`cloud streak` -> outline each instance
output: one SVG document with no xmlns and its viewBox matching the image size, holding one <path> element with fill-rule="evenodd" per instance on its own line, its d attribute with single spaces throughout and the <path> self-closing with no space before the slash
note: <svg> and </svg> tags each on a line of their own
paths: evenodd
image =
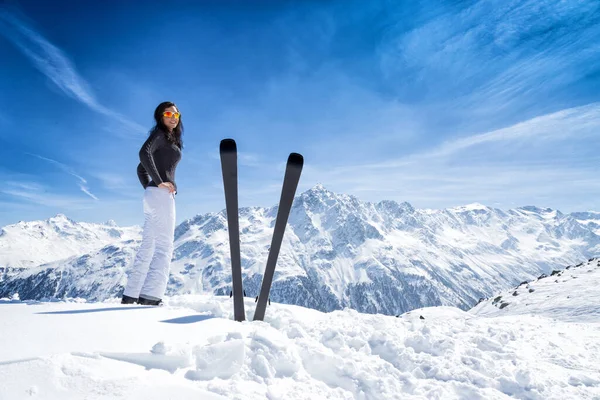
<svg viewBox="0 0 600 400">
<path fill-rule="evenodd" d="M 98 172 L 94 174 L 95 178 L 99 179 L 107 189 L 119 192 L 130 189 L 130 187 L 127 183 L 125 178 L 122 175 L 114 174 L 107 172 Z"/>
<path fill-rule="evenodd" d="M 504 206 L 543 203 L 548 206 L 559 205 L 579 205 L 590 209 L 598 206 L 593 202 L 600 194 L 600 183 L 597 178 L 597 166 L 600 161 L 600 154 L 590 156 L 585 154 L 591 148 L 597 147 L 599 140 L 597 133 L 600 128 L 600 102 L 566 110 L 535 118 L 500 130 L 465 137 L 445 142 L 431 149 L 393 160 L 377 163 L 345 166 L 333 169 L 316 166 L 307 168 L 303 178 L 304 182 L 322 182 L 333 190 L 367 196 L 371 200 L 390 198 L 400 200 L 409 200 L 428 207 L 442 207 L 448 203 L 461 204 L 475 201 L 487 204 L 500 201 Z"/>
<path fill-rule="evenodd" d="M 94 111 L 118 120 L 129 130 L 135 133 L 146 132 L 145 128 L 99 103 L 90 88 L 88 83 L 80 76 L 72 62 L 59 48 L 50 42 L 14 14 L 0 6 L 0 31 L 25 55 L 40 72 L 46 76 L 66 95 L 82 103 Z"/>
<path fill-rule="evenodd" d="M 62 209 L 82 209 L 91 207 L 90 203 L 82 198 L 69 196 L 57 195 L 50 192 L 47 187 L 35 182 L 17 182 L 9 181 L 4 184 L 0 192 L 13 197 L 16 197 L 31 203 L 46 207 L 59 207 Z"/>
<path fill-rule="evenodd" d="M 468 136 L 446 141 L 428 150 L 390 161 L 361 165 L 362 169 L 384 169 L 411 165 L 417 163 L 434 162 L 454 156 L 458 156 L 466 151 L 476 148 L 483 148 L 490 156 L 499 151 L 502 146 L 513 146 L 533 141 L 546 145 L 552 142 L 571 140 L 575 143 L 591 138 L 596 138 L 600 123 L 600 103 L 593 103 L 588 105 L 564 110 L 550 114 L 537 117 L 508 127 L 485 133 Z M 485 148 L 486 145 L 491 147 Z"/>
<path fill-rule="evenodd" d="M 50 163 L 56 166 L 66 173 L 75 177 L 78 181 L 78 185 L 81 191 L 87 195 L 95 200 L 99 200 L 96 196 L 90 192 L 87 186 L 87 180 L 75 172 L 73 169 L 62 163 L 52 159 L 35 154 L 29 153 L 25 154 L 32 156 Z"/>
<path fill-rule="evenodd" d="M 600 122 L 600 102 L 584 106 L 577 107 L 538 117 L 512 126 L 487 133 L 456 139 L 445 143 L 434 150 L 424 154 L 427 158 L 449 156 L 476 146 L 487 145 L 503 142 L 514 142 L 534 139 L 540 141 L 574 139 L 581 140 L 596 135 Z"/>
<path fill-rule="evenodd" d="M 520 87 L 527 80 L 543 81 L 551 74 L 557 79 L 549 88 L 569 81 L 567 71 L 583 62 L 597 56 L 599 50 L 586 41 L 598 35 L 597 21 L 600 5 L 593 1 L 579 1 L 577 5 L 557 0 L 487 0 L 453 5 L 440 9 L 437 16 L 407 32 L 401 25 L 383 39 L 381 53 L 383 71 L 389 74 L 411 71 L 417 73 L 425 69 L 428 75 L 420 74 L 421 78 L 430 79 L 445 76 L 443 84 L 457 89 L 479 87 L 490 89 L 498 86 L 512 89 Z M 588 52 L 578 53 L 581 48 L 588 48 Z M 496 76 L 495 80 L 489 80 L 489 76 Z"/>
</svg>

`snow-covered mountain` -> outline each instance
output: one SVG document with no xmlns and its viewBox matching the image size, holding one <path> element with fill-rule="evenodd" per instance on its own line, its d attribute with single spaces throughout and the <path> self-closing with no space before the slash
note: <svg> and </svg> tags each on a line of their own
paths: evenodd
<svg viewBox="0 0 600 400">
<path fill-rule="evenodd" d="M 394 315 L 423 306 L 448 305 L 469 309 L 481 298 L 566 265 L 579 263 L 600 253 L 596 213 L 563 214 L 556 210 L 525 207 L 504 211 L 476 204 L 441 210 L 417 210 L 407 203 L 384 201 L 376 203 L 364 202 L 352 196 L 336 194 L 319 185 L 296 197 L 288 223 L 271 293 L 272 301 L 300 305 L 325 311 L 348 307 L 364 312 Z M 0 297 L 19 293 L 21 298 L 74 297 L 101 300 L 117 295 L 125 282 L 125 268 L 131 264 L 140 239 L 139 229 L 111 227 L 121 235 L 105 241 L 97 240 L 94 250 L 84 247 L 91 242 L 84 239 L 80 253 L 74 248 L 69 258 L 44 260 L 44 264 L 26 268 L 6 268 L 0 288 Z M 223 212 L 198 215 L 176 227 L 176 244 L 167 295 L 194 293 L 228 294 L 231 282 L 228 236 L 225 216 Z M 258 294 L 277 211 L 277 206 L 269 208 L 240 208 L 240 236 L 245 291 L 250 298 Z M 11 252 L 20 251 L 19 246 L 40 249 L 26 225 L 5 227 L 0 240 L 0 249 L 7 248 L 6 242 L 12 243 Z M 54 246 L 60 248 L 66 242 L 59 232 Z M 21 260 L 20 266 L 34 265 L 43 256 L 37 255 L 29 264 Z M 99 236 L 109 231 L 106 225 L 98 225 Z M 91 224 L 72 224 L 81 228 L 94 230 Z M 27 243 L 19 242 L 19 237 L 28 237 Z M 6 259 L 18 259 L 13 253 Z"/>
<path fill-rule="evenodd" d="M 112 221 L 102 224 L 96 224 L 73 221 L 63 214 L 59 214 L 43 221 L 20 222 L 16 224 L 3 227 L 0 231 L 0 267 L 19 268 L 31 267 L 46 263 L 66 259 L 73 256 L 86 254 L 107 245 L 121 241 L 128 241 L 139 237 L 141 233 L 140 227 L 119 227 Z"/>
<path fill-rule="evenodd" d="M 588 226 L 595 231 L 595 233 L 600 235 L 600 212 L 578 212 L 570 214 L 580 223 Z"/>
<path fill-rule="evenodd" d="M 592 322 L 600 322 L 600 290 L 600 258 L 594 258 L 576 265 L 554 270 L 549 274 L 544 274 L 536 279 L 523 282 L 515 288 L 493 296 L 479 303 L 468 312 L 481 316 L 494 316 L 534 314 L 570 322 L 577 322 L 583 319 Z"/>
</svg>

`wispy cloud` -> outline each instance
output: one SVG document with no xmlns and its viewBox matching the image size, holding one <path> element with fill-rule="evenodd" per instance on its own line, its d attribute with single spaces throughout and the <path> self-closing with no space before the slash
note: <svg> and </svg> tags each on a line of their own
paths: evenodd
<svg viewBox="0 0 600 400">
<path fill-rule="evenodd" d="M 248 167 L 256 167 L 261 165 L 260 155 L 249 153 L 241 153 L 239 156 L 239 161 L 240 165 Z"/>
<path fill-rule="evenodd" d="M 79 75 L 75 67 L 64 52 L 46 39 L 32 28 L 25 22 L 7 9 L 0 6 L 0 33 L 4 34 L 33 64 L 38 70 L 49 78 L 62 92 L 87 106 L 98 113 L 118 119 L 129 131 L 136 133 L 146 132 L 145 128 L 101 104 L 97 100 L 85 79 Z"/>
<path fill-rule="evenodd" d="M 528 142 L 535 142 L 537 148 L 569 139 L 574 143 L 581 143 L 587 139 L 596 138 L 600 123 L 600 102 L 564 110 L 550 114 L 537 117 L 508 127 L 485 133 L 456 138 L 446 141 L 439 145 L 423 151 L 411 154 L 405 157 L 374 163 L 361 164 L 359 168 L 364 170 L 383 169 L 398 167 L 406 167 L 420 163 L 428 163 L 444 161 L 453 157 L 459 157 L 467 151 L 476 148 L 480 150 L 476 153 L 484 153 L 488 158 L 498 153 L 503 146 L 520 146 Z M 355 166 L 339 167 L 340 172 L 346 173 L 355 169 Z M 511 151 L 512 157 L 507 160 L 514 161 L 524 154 Z M 555 147 L 554 151 L 561 150 Z"/>
<path fill-rule="evenodd" d="M 237 157 L 239 166 L 254 167 L 265 166 L 258 154 L 238 150 Z M 207 153 L 207 157 L 211 160 L 220 162 L 220 154 L 216 151 L 212 151 Z M 194 159 L 188 161 L 195 164 L 204 162 L 202 158 L 200 160 Z"/>
<path fill-rule="evenodd" d="M 324 182 L 326 187 L 337 192 L 353 194 L 364 200 L 375 201 L 390 199 L 398 201 L 407 201 L 420 208 L 442 208 L 476 202 L 488 205 L 494 204 L 503 209 L 526 205 L 532 205 L 557 208 L 567 211 L 599 210 L 596 199 L 600 196 L 600 184 L 596 178 L 597 172 L 594 166 L 575 168 L 564 166 L 557 168 L 549 159 L 547 163 L 533 166 L 524 164 L 511 166 L 504 164 L 461 166 L 452 166 L 447 163 L 430 165 L 418 164 L 410 168 L 390 169 L 375 174 L 355 169 L 351 175 L 325 171 L 319 169 L 315 171 L 307 170 L 302 179 L 302 189 L 318 182 Z"/>
<path fill-rule="evenodd" d="M 87 195 L 95 200 L 99 200 L 96 196 L 90 192 L 87 186 L 87 180 L 78 174 L 70 167 L 62 163 L 52 159 L 35 154 L 29 153 L 25 154 L 32 156 L 50 163 L 56 166 L 66 173 L 78 179 L 78 185 L 81 191 Z"/>
<path fill-rule="evenodd" d="M 21 182 L 9 181 L 4 183 L 0 191 L 2 193 L 12 197 L 16 197 L 27 202 L 46 207 L 59 207 L 62 209 L 81 209 L 91 207 L 91 203 L 80 197 L 67 196 L 54 194 L 45 186 L 36 182 Z"/>
<path fill-rule="evenodd" d="M 107 189 L 117 191 L 119 191 L 130 188 L 126 181 L 126 180 L 122 175 L 105 172 L 99 172 L 94 174 L 95 177 L 100 180 Z"/>
<path fill-rule="evenodd" d="M 432 5 L 431 18 L 415 18 L 423 22 L 407 28 L 406 20 L 389 21 L 390 28 L 378 44 L 378 59 L 385 85 L 401 98 L 418 99 L 423 106 L 435 110 L 437 114 L 464 115 L 482 120 L 479 125 L 492 120 L 502 122 L 509 120 L 515 123 L 523 113 L 529 112 L 528 117 L 554 109 L 552 105 L 558 102 L 565 104 L 574 99 L 590 84 L 597 85 L 597 64 L 600 57 L 600 47 L 596 45 L 600 36 L 600 3 L 593 1 L 566 2 L 558 0 L 483 0 Z"/>
<path fill-rule="evenodd" d="M 104 171 L 96 171 L 89 174 L 94 178 L 100 181 L 104 189 L 116 193 L 118 198 L 131 199 L 139 199 L 140 195 L 140 190 L 142 190 L 142 186 L 138 182 L 137 177 L 133 178 L 134 175 L 128 179 L 121 174 Z M 114 202 L 114 199 L 109 200 Z M 137 190 L 131 190 L 133 189 L 139 189 Z"/>
<path fill-rule="evenodd" d="M 593 200 L 600 195 L 600 184 L 597 179 L 597 166 L 600 161 L 600 154 L 589 156 L 589 150 L 600 145 L 597 133 L 600 128 L 600 104 L 596 103 L 535 118 L 500 130 L 456 139 L 412 155 L 378 163 L 351 165 L 331 169 L 317 166 L 305 168 L 303 181 L 311 184 L 320 181 L 334 190 L 362 195 L 373 200 L 387 198 L 413 201 L 421 205 L 436 207 L 449 203 L 460 204 L 476 201 L 486 204 L 500 200 L 504 206 L 530 204 L 551 206 L 580 204 L 588 208 L 597 207 Z"/>
<path fill-rule="evenodd" d="M 450 156 L 477 146 L 493 146 L 503 142 L 511 143 L 535 140 L 538 143 L 544 143 L 569 139 L 579 141 L 587 138 L 596 136 L 600 125 L 600 102 L 588 105 L 559 111 L 551 114 L 540 116 L 524 122 L 505 128 L 486 133 L 469 136 L 448 141 L 430 151 L 417 155 L 418 158 L 433 158 Z"/>
</svg>

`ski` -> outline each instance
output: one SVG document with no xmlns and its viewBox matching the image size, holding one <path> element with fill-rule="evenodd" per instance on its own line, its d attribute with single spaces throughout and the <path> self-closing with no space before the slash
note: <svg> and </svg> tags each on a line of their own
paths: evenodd
<svg viewBox="0 0 600 400">
<path fill-rule="evenodd" d="M 238 192 L 237 150 L 236 142 L 232 139 L 223 139 L 220 143 L 220 154 L 225 196 L 227 221 L 229 235 L 232 275 L 232 291 L 234 307 L 234 319 L 241 322 L 245 320 L 245 314 L 244 305 L 240 250 L 239 225 Z"/>
<path fill-rule="evenodd" d="M 253 320 L 263 320 L 265 313 L 277 260 L 282 242 L 286 226 L 304 163 L 303 156 L 297 153 L 291 153 L 288 158 L 284 178 L 280 200 L 270 249 L 260 291 L 258 298 Z"/>
</svg>

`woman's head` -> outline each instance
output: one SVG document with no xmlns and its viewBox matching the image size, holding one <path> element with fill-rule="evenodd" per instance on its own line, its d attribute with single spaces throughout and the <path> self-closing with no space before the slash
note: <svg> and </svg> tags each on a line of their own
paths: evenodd
<svg viewBox="0 0 600 400">
<path fill-rule="evenodd" d="M 172 102 L 163 102 L 156 107 L 154 114 L 156 125 L 153 131 L 158 128 L 159 128 L 166 133 L 171 133 L 170 137 L 172 138 L 173 142 L 177 144 L 182 149 L 182 144 L 183 124 L 181 118 L 181 114 L 176 105 Z"/>
</svg>

